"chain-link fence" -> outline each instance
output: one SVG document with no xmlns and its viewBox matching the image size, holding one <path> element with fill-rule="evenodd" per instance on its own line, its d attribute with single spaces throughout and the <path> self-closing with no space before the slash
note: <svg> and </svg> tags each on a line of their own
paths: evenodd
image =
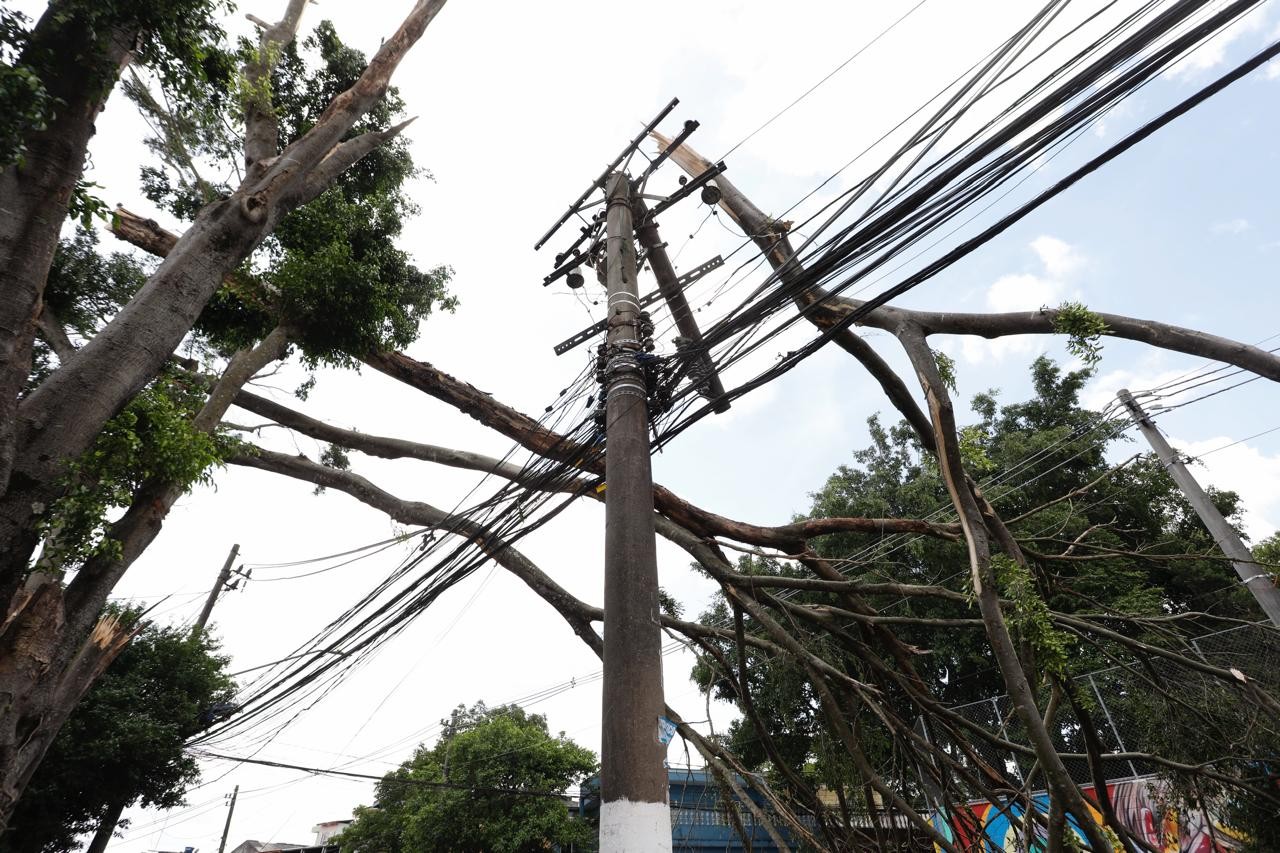
<svg viewBox="0 0 1280 853">
<path fill-rule="evenodd" d="M 1249 624 L 1165 645 L 1164 649 L 1187 659 L 1155 654 L 1139 656 L 1114 650 L 1118 664 L 1073 678 L 1078 710 L 1063 702 L 1049 724 L 1050 733 L 1073 780 L 1088 785 L 1095 779 L 1089 764 L 1085 726 L 1096 737 L 1102 777 L 1111 781 L 1147 776 L 1160 771 L 1160 765 L 1140 758 L 1147 753 L 1206 761 L 1220 756 L 1239 754 L 1238 748 L 1259 728 L 1274 730 L 1277 722 L 1255 703 L 1247 701 L 1247 693 L 1256 688 L 1280 694 L 1280 630 L 1265 624 Z M 947 733 L 936 722 L 920 723 L 918 731 L 964 766 L 981 772 L 980 761 L 1015 782 L 1023 783 L 1035 763 L 1023 728 L 1008 696 L 1003 695 L 950 708 L 963 720 L 1025 750 L 1012 749 L 977 737 L 964 737 L 964 725 L 957 720 Z M 1232 684 L 1197 664 L 1234 673 Z"/>
</svg>

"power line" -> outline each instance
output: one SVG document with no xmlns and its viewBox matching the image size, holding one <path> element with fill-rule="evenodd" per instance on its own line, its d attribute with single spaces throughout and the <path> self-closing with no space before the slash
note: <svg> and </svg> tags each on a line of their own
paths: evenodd
<svg viewBox="0 0 1280 853">
<path fill-rule="evenodd" d="M 399 777 L 392 775 L 380 776 L 341 770 L 312 767 L 268 760 L 219 754 L 202 750 L 195 753 L 203 757 L 233 762 L 241 764 L 250 764 L 276 768 L 303 771 L 314 774 L 376 781 L 383 784 L 399 784 L 443 790 L 457 790 L 480 794 L 562 799 L 566 797 L 566 793 L 514 788 L 463 785 L 446 782 L 437 782 L 419 779 Z"/>
<path fill-rule="evenodd" d="M 1212 454 L 1249 441 L 1259 437 L 1280 431 L 1280 426 L 1274 427 L 1217 447 L 1199 454 L 1191 458 L 1199 459 Z"/>
<path fill-rule="evenodd" d="M 734 145 L 717 160 L 723 160 L 736 151 L 744 144 L 802 101 L 873 46 L 921 7 L 928 0 L 921 0 L 917 3 L 847 58 L 822 78 Z"/>
</svg>

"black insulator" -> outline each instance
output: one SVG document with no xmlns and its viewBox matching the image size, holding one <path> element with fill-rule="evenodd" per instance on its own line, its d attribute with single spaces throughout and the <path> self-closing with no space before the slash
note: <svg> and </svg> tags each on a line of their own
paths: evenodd
<svg viewBox="0 0 1280 853">
<path fill-rule="evenodd" d="M 567 274 L 566 281 L 567 285 L 573 289 L 577 289 L 583 287 L 585 280 L 579 268 L 575 268 Z"/>
<path fill-rule="evenodd" d="M 702 187 L 700 197 L 702 202 L 709 205 L 715 205 L 720 201 L 721 195 L 719 188 L 711 184 L 707 184 Z"/>
</svg>

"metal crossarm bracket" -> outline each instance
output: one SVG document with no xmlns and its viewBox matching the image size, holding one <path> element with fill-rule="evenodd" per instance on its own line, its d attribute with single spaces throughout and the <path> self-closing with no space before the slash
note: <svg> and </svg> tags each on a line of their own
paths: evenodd
<svg viewBox="0 0 1280 853">
<path fill-rule="evenodd" d="M 597 189 L 603 188 L 607 178 L 629 154 L 637 148 L 649 134 L 680 102 L 674 97 L 645 127 L 604 170 L 601 174 L 590 186 L 537 242 L 534 247 L 535 251 L 541 248 L 554 234 L 558 229 L 574 215 Z"/>
<path fill-rule="evenodd" d="M 561 355 L 606 330 L 608 326 L 606 318 L 579 332 L 558 344 L 554 348 L 555 354 Z M 660 290 L 656 290 L 640 298 L 639 303 L 641 308 L 646 307 L 661 298 L 662 294 Z"/>
<path fill-rule="evenodd" d="M 554 351 L 556 355 L 562 355 L 607 329 L 607 318 L 579 332 L 555 346 Z M 724 264 L 723 258 L 718 255 L 679 277 L 678 282 L 681 287 L 685 287 Z M 651 292 L 640 299 L 639 304 L 643 308 L 663 297 L 660 289 Z"/>
<path fill-rule="evenodd" d="M 724 265 L 724 259 L 718 255 L 678 277 L 677 283 L 682 289 L 686 287 L 712 271 Z"/>
<path fill-rule="evenodd" d="M 658 204 L 649 213 L 647 218 L 651 221 L 659 215 L 700 188 L 721 173 L 725 171 L 727 167 L 722 161 L 709 167 L 674 193 Z"/>
</svg>

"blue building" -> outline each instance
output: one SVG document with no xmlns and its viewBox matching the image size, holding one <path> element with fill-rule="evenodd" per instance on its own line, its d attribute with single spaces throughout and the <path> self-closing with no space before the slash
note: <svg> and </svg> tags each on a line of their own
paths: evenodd
<svg viewBox="0 0 1280 853">
<path fill-rule="evenodd" d="M 741 851 L 747 848 L 734 830 L 727 809 L 735 809 L 755 851 L 779 851 L 778 847 L 763 827 L 757 823 L 750 809 L 740 801 L 724 802 L 719 784 L 710 772 L 702 769 L 670 769 L 668 773 L 673 851 Z M 598 823 L 600 804 L 598 777 L 593 777 L 582 784 L 579 814 L 593 823 Z M 771 811 L 760 794 L 738 779 L 740 786 L 760 809 L 767 813 Z M 775 820 L 774 825 L 783 840 L 791 841 L 786 826 L 781 820 Z"/>
</svg>

